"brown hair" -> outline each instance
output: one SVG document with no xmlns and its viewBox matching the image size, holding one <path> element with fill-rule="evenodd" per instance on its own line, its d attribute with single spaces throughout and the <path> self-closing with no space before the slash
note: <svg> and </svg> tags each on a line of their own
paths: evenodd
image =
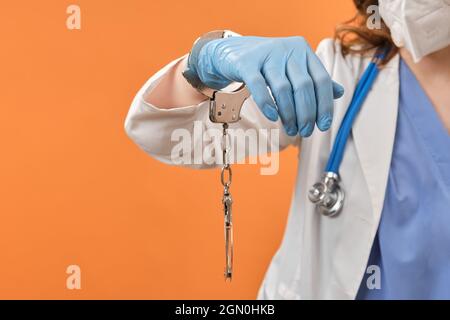
<svg viewBox="0 0 450 320">
<path fill-rule="evenodd" d="M 374 5 L 378 6 L 378 0 L 353 0 L 354 3 L 357 9 L 357 13 L 353 18 L 337 27 L 335 33 L 335 39 L 340 40 L 342 47 L 342 51 L 344 55 L 351 53 L 364 55 L 369 53 L 375 49 L 383 47 L 388 47 L 392 48 L 382 64 L 386 64 L 391 58 L 397 54 L 398 50 L 392 40 L 389 28 L 385 25 L 384 21 L 381 21 L 381 29 L 371 29 L 367 27 L 367 22 L 369 18 L 368 8 Z"/>
</svg>

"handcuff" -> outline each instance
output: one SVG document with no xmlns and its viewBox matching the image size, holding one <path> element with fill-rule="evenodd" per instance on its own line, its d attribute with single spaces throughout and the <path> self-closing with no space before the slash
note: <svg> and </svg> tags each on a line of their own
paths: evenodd
<svg viewBox="0 0 450 320">
<path fill-rule="evenodd" d="M 234 123 L 240 121 L 240 112 L 245 100 L 251 95 L 244 83 L 234 91 L 223 91 L 210 88 L 203 84 L 196 72 L 188 68 L 182 73 L 185 78 L 194 88 L 209 99 L 209 118 L 211 122 L 218 123 L 223 125 L 222 145 L 222 159 L 223 165 L 221 171 L 221 183 L 223 187 L 223 196 L 222 201 L 224 212 L 225 261 L 225 269 L 224 273 L 225 281 L 232 280 L 233 270 L 233 233 L 232 210 L 233 199 L 230 192 L 230 188 L 232 180 L 232 172 L 228 157 L 231 148 L 230 137 L 227 130 L 230 123 Z M 205 44 L 213 40 L 233 36 L 232 32 L 225 30 L 218 30 L 209 32 L 203 35 L 196 40 L 189 55 L 189 59 L 197 59 L 200 51 Z"/>
</svg>

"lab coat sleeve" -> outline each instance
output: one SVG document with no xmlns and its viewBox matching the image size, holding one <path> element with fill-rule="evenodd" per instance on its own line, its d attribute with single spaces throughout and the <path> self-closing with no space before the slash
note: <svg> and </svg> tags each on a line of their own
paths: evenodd
<svg viewBox="0 0 450 320">
<path fill-rule="evenodd" d="M 163 109 L 144 100 L 145 93 L 151 90 L 159 90 L 158 83 L 161 78 L 182 59 L 187 58 L 184 56 L 171 62 L 150 78 L 138 92 L 132 103 L 125 121 L 125 130 L 128 135 L 138 146 L 155 159 L 167 164 L 186 166 L 194 168 L 205 168 L 214 167 L 221 164 L 222 155 L 220 149 L 222 129 L 222 125 L 212 123 L 209 119 L 209 104 L 208 99 L 196 105 L 188 105 L 181 107 Z M 229 129 L 234 140 L 231 162 L 235 163 L 249 156 L 254 156 L 273 151 L 281 150 L 290 145 L 299 145 L 299 137 L 288 137 L 283 128 L 280 120 L 273 122 L 265 118 L 251 97 L 245 101 L 241 111 L 241 120 L 237 123 L 231 124 Z M 166 95 L 176 95 L 178 92 L 167 92 Z"/>
</svg>

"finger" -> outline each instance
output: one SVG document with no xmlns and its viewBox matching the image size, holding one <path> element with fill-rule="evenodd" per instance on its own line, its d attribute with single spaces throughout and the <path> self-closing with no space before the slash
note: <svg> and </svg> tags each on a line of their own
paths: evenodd
<svg viewBox="0 0 450 320">
<path fill-rule="evenodd" d="M 274 102 L 267 87 L 267 84 L 265 80 L 260 71 L 251 72 L 251 75 L 247 76 L 243 79 L 249 90 L 255 102 L 262 112 L 269 120 L 274 121 L 278 121 L 278 113 Z"/>
<path fill-rule="evenodd" d="M 281 63 L 276 66 L 272 64 L 272 65 L 269 64 L 263 68 L 263 75 L 270 88 L 278 108 L 278 112 L 285 129 L 289 136 L 295 136 L 298 132 L 296 114 L 293 93 L 291 84 L 287 78 L 284 65 Z"/>
<path fill-rule="evenodd" d="M 333 86 L 331 78 L 323 65 L 315 54 L 311 51 L 307 53 L 308 71 L 313 81 L 317 104 L 317 117 L 316 121 L 318 127 L 321 131 L 325 131 L 329 129 L 331 125 L 333 116 L 334 101 L 333 92 Z"/>
<path fill-rule="evenodd" d="M 299 129 L 299 132 L 302 137 L 309 137 L 314 130 L 316 117 L 316 101 L 313 81 L 307 72 L 306 59 L 305 54 L 300 54 L 300 56 L 291 56 L 287 64 L 287 74 L 293 89 L 297 121 L 297 125 Z"/>
</svg>

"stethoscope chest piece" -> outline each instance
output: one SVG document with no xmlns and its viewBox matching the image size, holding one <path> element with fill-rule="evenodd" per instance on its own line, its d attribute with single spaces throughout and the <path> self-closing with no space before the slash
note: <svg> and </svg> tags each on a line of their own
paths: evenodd
<svg viewBox="0 0 450 320">
<path fill-rule="evenodd" d="M 331 172 L 326 172 L 323 176 L 321 181 L 313 185 L 309 192 L 308 196 L 311 202 L 315 204 L 317 211 L 321 214 L 325 216 L 332 217 L 338 215 L 341 210 L 343 206 L 345 197 L 343 189 L 339 185 L 340 180 L 338 174 Z"/>
</svg>

